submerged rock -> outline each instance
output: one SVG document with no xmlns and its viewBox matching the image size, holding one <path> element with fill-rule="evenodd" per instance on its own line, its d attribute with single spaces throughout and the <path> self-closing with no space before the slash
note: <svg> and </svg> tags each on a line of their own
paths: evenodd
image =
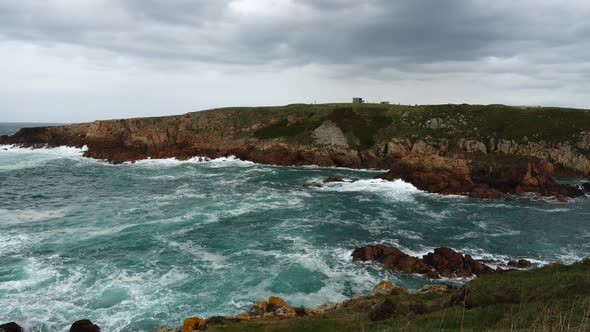
<svg viewBox="0 0 590 332">
<path fill-rule="evenodd" d="M 307 188 L 314 187 L 321 187 L 323 186 L 319 183 L 315 182 L 310 182 L 312 183 L 306 183 L 302 186 Z"/>
<path fill-rule="evenodd" d="M 24 332 L 24 330 L 21 326 L 14 322 L 10 322 L 5 324 L 0 325 L 0 332 Z"/>
<path fill-rule="evenodd" d="M 323 181 L 324 183 L 341 182 L 345 182 L 343 178 L 339 177 L 331 176 L 327 176 Z"/>
<path fill-rule="evenodd" d="M 92 323 L 90 320 L 84 319 L 85 320 L 80 320 L 73 323 L 70 329 L 70 332 L 99 332 L 101 331 L 100 327 Z"/>
<path fill-rule="evenodd" d="M 533 263 L 529 261 L 524 259 L 521 259 L 517 261 L 509 261 L 507 265 L 513 267 L 524 269 L 524 268 L 528 268 L 532 267 Z"/>
</svg>

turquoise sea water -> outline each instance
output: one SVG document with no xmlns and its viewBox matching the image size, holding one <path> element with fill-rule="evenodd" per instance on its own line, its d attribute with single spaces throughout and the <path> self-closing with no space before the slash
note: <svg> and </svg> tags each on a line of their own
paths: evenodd
<svg viewBox="0 0 590 332">
<path fill-rule="evenodd" d="M 410 254 L 422 254 L 438 246 L 448 246 L 477 257 L 498 259 L 525 258 L 538 262 L 572 262 L 590 254 L 590 199 L 582 198 L 565 204 L 513 199 L 488 201 L 434 195 L 421 192 L 408 183 L 373 180 L 377 172 L 306 167 L 278 167 L 254 164 L 229 158 L 207 161 L 146 160 L 134 164 L 112 165 L 81 157 L 81 150 L 70 148 L 37 150 L 0 147 L 0 322 L 16 321 L 34 331 L 66 331 L 74 320 L 89 318 L 107 331 L 149 331 L 162 324 L 178 326 L 186 316 L 197 315 L 236 314 L 245 310 L 256 300 L 278 295 L 297 305 L 315 306 L 325 301 L 339 301 L 358 293 L 368 292 L 379 280 L 386 279 L 414 290 L 427 282 L 422 277 L 390 273 L 375 265 L 352 263 L 350 255 L 355 246 L 373 243 L 384 243 L 398 246 Z M 302 183 L 320 180 L 329 175 L 362 179 L 354 183 L 334 183 L 321 188 L 303 188 Z"/>
</svg>

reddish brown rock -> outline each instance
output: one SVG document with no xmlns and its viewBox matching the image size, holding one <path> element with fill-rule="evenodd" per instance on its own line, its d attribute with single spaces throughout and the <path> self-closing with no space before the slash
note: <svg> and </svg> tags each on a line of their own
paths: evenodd
<svg viewBox="0 0 590 332">
<path fill-rule="evenodd" d="M 100 327 L 92 323 L 90 320 L 84 319 L 85 320 L 81 320 L 74 322 L 70 328 L 70 332 L 99 332 L 101 331 Z"/>
<path fill-rule="evenodd" d="M 388 180 L 401 179 L 411 183 L 422 190 L 434 193 L 445 194 L 465 195 L 475 198 L 500 198 L 507 194 L 537 193 L 543 196 L 552 196 L 562 200 L 583 195 L 582 190 L 573 186 L 558 184 L 553 177 L 554 169 L 551 163 L 541 160 L 529 158 L 495 158 L 467 159 L 463 157 L 444 157 L 436 155 L 411 155 L 400 158 L 389 172 L 379 177 Z"/>
<path fill-rule="evenodd" d="M 0 331 L 9 332 L 24 332 L 24 330 L 21 326 L 14 322 L 8 322 L 10 323 L 1 324 L 0 327 Z"/>
<path fill-rule="evenodd" d="M 429 253 L 423 257 L 424 262 L 436 270 L 442 277 L 468 277 L 468 276 L 484 274 L 494 272 L 491 268 L 475 260 L 470 255 L 463 255 L 449 248 L 436 248 L 433 253 Z"/>
<path fill-rule="evenodd" d="M 340 177 L 331 176 L 327 176 L 323 181 L 324 183 L 339 182 L 344 182 L 344 179 Z"/>
<path fill-rule="evenodd" d="M 532 267 L 533 263 L 529 261 L 524 259 L 520 259 L 517 261 L 510 261 L 508 262 L 508 266 L 515 267 L 523 269 Z"/>
<path fill-rule="evenodd" d="M 355 249 L 352 253 L 353 261 L 373 261 L 382 263 L 385 268 L 406 273 L 416 273 L 423 274 L 430 278 L 447 277 L 464 277 L 494 272 L 491 268 L 484 264 L 475 260 L 469 255 L 464 256 L 449 248 L 438 248 L 421 258 L 410 256 L 404 253 L 397 248 L 379 244 L 377 245 L 369 245 Z"/>
<path fill-rule="evenodd" d="M 183 324 L 182 331 L 183 332 L 203 331 L 207 329 L 207 327 L 206 320 L 202 318 L 198 317 L 190 317 L 185 319 Z"/>
<path fill-rule="evenodd" d="M 407 255 L 395 247 L 390 247 L 380 244 L 376 245 L 370 245 L 363 247 L 357 248 L 352 252 L 353 261 L 375 261 L 383 264 L 385 268 L 407 273 L 418 273 L 423 274 L 427 273 L 431 270 L 421 259 Z"/>
</svg>

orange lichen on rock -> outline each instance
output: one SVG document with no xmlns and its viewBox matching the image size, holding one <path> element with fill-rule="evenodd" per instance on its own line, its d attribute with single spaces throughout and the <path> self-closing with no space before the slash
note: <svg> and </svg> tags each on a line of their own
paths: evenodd
<svg viewBox="0 0 590 332">
<path fill-rule="evenodd" d="M 182 327 L 182 332 L 202 331 L 206 329 L 206 323 L 205 319 L 198 317 L 189 317 L 184 320 L 183 329 Z"/>
<path fill-rule="evenodd" d="M 287 305 L 286 301 L 280 297 L 270 296 L 268 302 L 268 304 L 273 306 L 276 307 L 282 307 L 286 305 Z"/>
<path fill-rule="evenodd" d="M 250 316 L 248 313 L 244 312 L 245 313 L 241 313 L 236 316 L 238 318 L 245 320 L 250 320 L 251 317 Z"/>
<path fill-rule="evenodd" d="M 386 295 L 391 293 L 395 286 L 394 286 L 392 282 L 388 281 L 380 281 L 373 289 L 373 294 L 376 295 Z"/>
</svg>

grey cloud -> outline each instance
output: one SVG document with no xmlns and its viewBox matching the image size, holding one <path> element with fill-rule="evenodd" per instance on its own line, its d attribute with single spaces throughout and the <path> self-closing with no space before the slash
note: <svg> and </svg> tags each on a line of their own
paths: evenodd
<svg viewBox="0 0 590 332">
<path fill-rule="evenodd" d="M 280 63 L 289 65 L 311 63 L 363 64 L 411 70 L 414 64 L 453 61 L 471 61 L 491 56 L 500 57 L 511 57 L 568 45 L 581 46 L 574 53 L 555 52 L 557 62 L 570 60 L 589 46 L 588 32 L 590 25 L 585 20 L 572 25 L 568 23 L 568 17 L 583 11 L 590 13 L 590 6 L 557 6 L 545 2 L 471 1 L 453 0 L 445 1 L 429 0 L 396 2 L 388 0 L 377 0 L 361 2 L 353 0 L 299 0 L 295 4 L 308 9 L 305 16 L 284 16 L 279 19 L 266 17 L 236 17 L 230 10 L 231 1 L 179 0 L 168 1 L 144 0 L 129 0 L 111 3 L 93 16 L 89 8 L 70 9 L 51 5 L 51 1 L 41 5 L 30 5 L 25 2 L 9 0 L 0 4 L 0 33 L 4 38 L 75 44 L 158 61 L 182 60 L 245 65 L 250 64 Z M 91 18 L 87 20 L 79 19 L 78 15 Z"/>
<path fill-rule="evenodd" d="M 586 0 L 555 1 L 549 0 L 414 0 L 410 1 L 372 0 L 98 0 L 73 1 L 52 0 L 43 1 L 1 0 L 0 5 L 0 43 L 19 42 L 45 46 L 66 45 L 85 50 L 89 55 L 100 54 L 101 65 L 113 63 L 121 56 L 131 63 L 164 73 L 171 68 L 180 72 L 194 68 L 214 68 L 228 79 L 254 72 L 289 70 L 308 67 L 319 68 L 317 72 L 341 82 L 351 81 L 360 77 L 387 82 L 416 81 L 436 86 L 436 82 L 469 80 L 478 77 L 509 89 L 549 90 L 566 89 L 570 95 L 561 95 L 565 102 L 569 96 L 577 95 L 576 105 L 583 104 L 590 78 L 590 5 Z M 235 12 L 236 4 L 241 1 L 247 12 Z M 525 100 L 523 96 L 513 96 L 512 100 Z"/>
</svg>

